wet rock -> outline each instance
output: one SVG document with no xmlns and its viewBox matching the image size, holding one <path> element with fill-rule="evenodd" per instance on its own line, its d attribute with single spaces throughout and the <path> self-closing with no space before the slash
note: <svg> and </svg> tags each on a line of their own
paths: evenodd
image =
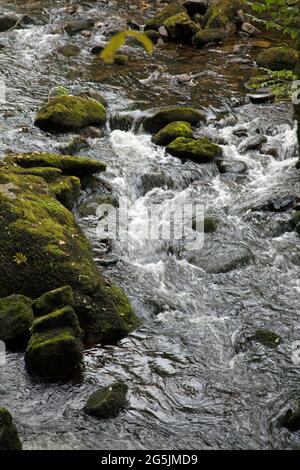
<svg viewBox="0 0 300 470">
<path fill-rule="evenodd" d="M 210 5 L 205 15 L 205 27 L 211 29 L 221 29 L 227 32 L 231 30 L 233 26 L 240 25 L 241 23 L 241 17 L 240 12 L 243 8 L 243 0 L 214 0 Z"/>
<path fill-rule="evenodd" d="M 84 408 L 85 413 L 96 417 L 102 419 L 107 419 L 116 417 L 119 413 L 125 409 L 127 404 L 127 395 L 128 387 L 124 382 L 118 381 L 107 387 L 101 388 L 92 394 L 88 400 Z"/>
<path fill-rule="evenodd" d="M 20 295 L 12 295 L 8 297 L 0 299 L 0 340 L 4 341 L 7 347 L 11 350 L 18 350 L 20 351 L 25 349 L 30 336 L 29 331 L 34 319 L 32 307 L 33 301 L 27 297 Z"/>
<path fill-rule="evenodd" d="M 76 136 L 67 144 L 59 147 L 59 151 L 64 155 L 67 155 L 72 156 L 81 151 L 82 150 L 89 148 L 89 144 L 85 137 L 80 136 Z"/>
<path fill-rule="evenodd" d="M 168 5 L 156 14 L 151 20 L 146 23 L 145 27 L 145 31 L 150 30 L 154 30 L 158 31 L 159 28 L 164 25 L 164 22 L 169 18 L 180 13 L 186 13 L 186 10 L 179 2 L 175 2 L 169 5 Z"/>
<path fill-rule="evenodd" d="M 275 94 L 271 91 L 268 92 L 251 94 L 247 94 L 247 96 L 252 103 L 256 104 L 260 104 L 268 102 L 273 102 L 275 99 Z"/>
<path fill-rule="evenodd" d="M 0 451 L 11 451 L 22 450 L 22 445 L 18 433 L 17 429 L 14 423 L 11 415 L 9 411 L 4 408 L 0 408 Z"/>
<path fill-rule="evenodd" d="M 57 50 L 57 52 L 65 57 L 73 57 L 77 56 L 80 52 L 81 51 L 79 47 L 75 45 L 66 45 L 64 46 L 60 46 Z"/>
<path fill-rule="evenodd" d="M 296 210 L 292 212 L 290 222 L 293 228 L 295 228 L 298 233 L 300 234 L 300 210 Z"/>
<path fill-rule="evenodd" d="M 44 131 L 53 132 L 66 132 L 80 129 L 90 125 L 103 125 L 106 120 L 106 111 L 104 106 L 92 99 L 86 99 L 81 97 L 69 96 L 60 96 L 50 99 L 38 112 L 35 121 L 35 125 Z"/>
<path fill-rule="evenodd" d="M 203 15 L 206 13 L 208 6 L 208 0 L 186 0 L 183 4 L 187 11 L 188 15 L 193 16 L 197 14 Z"/>
<path fill-rule="evenodd" d="M 169 34 L 167 28 L 165 26 L 161 26 L 158 31 L 160 35 L 163 39 L 167 39 L 169 38 Z"/>
<path fill-rule="evenodd" d="M 260 151 L 262 154 L 269 155 L 275 158 L 277 158 L 279 157 L 279 153 L 277 148 L 272 146 L 273 145 L 267 144 L 263 144 L 260 149 Z"/>
<path fill-rule="evenodd" d="M 9 30 L 15 27 L 19 24 L 19 19 L 17 16 L 11 15 L 0 15 L 0 32 L 4 32 Z"/>
<path fill-rule="evenodd" d="M 195 22 L 194 23 L 186 13 L 180 13 L 167 19 L 164 24 L 168 32 L 169 37 L 173 40 L 179 40 L 183 42 L 189 42 L 194 35 L 201 29 Z"/>
<path fill-rule="evenodd" d="M 96 20 L 92 19 L 80 19 L 78 20 L 73 20 L 68 22 L 65 26 L 65 30 L 69 35 L 73 35 L 83 31 L 91 29 L 94 25 Z"/>
<path fill-rule="evenodd" d="M 175 121 L 182 121 L 190 123 L 192 125 L 196 125 L 200 122 L 205 121 L 205 116 L 198 110 L 193 108 L 185 107 L 174 107 L 172 108 L 167 108 L 159 111 L 150 116 L 146 117 L 143 122 L 143 126 L 146 132 L 155 133 L 159 132 L 160 130 L 168 124 Z"/>
<path fill-rule="evenodd" d="M 39 318 L 34 321 L 32 328 L 32 334 L 27 348 L 25 354 L 25 360 L 28 372 L 41 378 L 47 381 L 54 381 L 67 379 L 73 375 L 80 369 L 83 358 L 82 333 L 74 310 L 70 305 Z"/>
<path fill-rule="evenodd" d="M 108 44 L 103 42 L 102 44 L 96 45 L 92 47 L 91 52 L 92 54 L 96 55 L 100 54 L 107 45 Z"/>
<path fill-rule="evenodd" d="M 241 27 L 241 31 L 248 34 L 250 36 L 257 36 L 261 34 L 261 31 L 257 28 L 251 24 L 246 22 L 247 23 L 243 23 Z"/>
<path fill-rule="evenodd" d="M 84 176 L 93 174 L 107 170 L 106 169 L 106 165 L 102 162 L 82 157 L 65 156 L 41 152 L 42 153 L 15 154 L 11 154 L 4 158 L 5 163 L 18 165 L 20 167 L 25 168 L 50 167 L 60 169 L 63 175 L 83 177 Z"/>
<path fill-rule="evenodd" d="M 218 229 L 219 224 L 219 220 L 217 218 L 213 217 L 205 217 L 204 220 L 203 225 L 203 229 L 204 233 L 213 233 L 217 231 Z M 197 223 L 196 219 L 193 219 L 192 224 L 192 228 L 193 230 L 197 230 Z"/>
<path fill-rule="evenodd" d="M 81 133 L 85 138 L 90 138 L 94 139 L 95 138 L 99 138 L 103 137 L 103 131 L 100 129 L 94 126 L 89 126 L 85 128 L 84 128 Z"/>
<path fill-rule="evenodd" d="M 195 47 L 200 48 L 202 48 L 208 44 L 219 44 L 223 42 L 227 37 L 228 39 L 228 34 L 225 32 L 221 30 L 215 29 L 206 29 L 200 31 L 194 35 L 192 39 L 192 43 Z"/>
<path fill-rule="evenodd" d="M 253 340 L 262 344 L 265 346 L 272 348 L 275 348 L 279 346 L 281 342 L 282 341 L 280 336 L 274 332 L 269 330 L 260 328 L 256 330 L 253 336 Z"/>
<path fill-rule="evenodd" d="M 97 196 L 83 202 L 78 209 L 80 215 L 84 217 L 89 216 L 96 216 L 98 210 L 101 205 L 109 205 L 114 207 L 117 208 L 119 207 L 118 201 L 112 197 L 110 196 Z"/>
<path fill-rule="evenodd" d="M 154 144 L 162 146 L 167 146 L 178 137 L 192 138 L 193 132 L 190 124 L 185 122 L 180 121 L 176 121 L 171 123 L 166 126 L 153 136 L 152 141 Z"/>
<path fill-rule="evenodd" d="M 245 162 L 241 161 L 228 161 L 220 159 L 216 159 L 216 163 L 220 172 L 220 173 L 224 174 L 225 173 L 231 173 L 238 174 L 245 173 L 248 169 L 247 165 Z"/>
<path fill-rule="evenodd" d="M 240 153 L 246 153 L 251 150 L 256 150 L 260 148 L 261 146 L 267 142 L 267 137 L 263 135 L 258 134 L 258 135 L 250 137 L 241 143 L 238 149 Z"/>
<path fill-rule="evenodd" d="M 276 71 L 285 69 L 288 70 L 293 70 L 297 64 L 298 58 L 298 52 L 294 49 L 287 47 L 273 47 L 259 53 L 256 59 L 258 66 Z"/>
<path fill-rule="evenodd" d="M 279 197 L 272 200 L 266 203 L 255 207 L 253 210 L 265 211 L 276 212 L 284 212 L 289 210 L 293 208 L 294 207 L 295 197 L 291 195 L 292 196 L 287 196 Z"/>
<path fill-rule="evenodd" d="M 154 44 L 158 44 L 157 43 L 159 39 L 161 34 L 160 31 L 151 30 L 147 30 L 145 33 Z M 165 27 L 161 27 L 164 28 L 165 30 Z"/>
<path fill-rule="evenodd" d="M 173 156 L 182 159 L 187 159 L 195 161 L 197 163 L 210 163 L 216 158 L 222 156 L 222 149 L 218 145 L 214 144 L 207 138 L 202 138 L 197 140 L 179 137 L 166 147 L 167 152 Z"/>
<path fill-rule="evenodd" d="M 123 54 L 117 54 L 114 58 L 114 63 L 118 65 L 126 66 L 128 64 L 129 60 L 128 56 Z"/>
<path fill-rule="evenodd" d="M 291 409 L 288 410 L 284 417 L 279 420 L 280 424 L 291 432 L 296 432 L 300 430 L 300 400 L 298 406 L 294 411 Z"/>
<path fill-rule="evenodd" d="M 69 286 L 64 286 L 44 294 L 42 296 L 35 300 L 33 304 L 34 314 L 37 317 L 46 315 L 57 309 L 61 308 L 68 305 L 73 306 L 74 302 L 73 289 Z"/>
<path fill-rule="evenodd" d="M 105 97 L 100 93 L 96 90 L 92 88 L 88 88 L 90 89 L 83 91 L 78 95 L 84 98 L 90 98 L 100 103 L 103 107 L 107 108 L 108 107 L 108 103 Z"/>
</svg>

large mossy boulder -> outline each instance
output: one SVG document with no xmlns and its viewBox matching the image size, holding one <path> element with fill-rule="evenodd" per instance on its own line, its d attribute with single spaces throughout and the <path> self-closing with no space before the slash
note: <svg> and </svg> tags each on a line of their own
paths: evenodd
<svg viewBox="0 0 300 470">
<path fill-rule="evenodd" d="M 120 381 L 118 381 L 107 387 L 103 387 L 92 394 L 88 400 L 83 410 L 88 414 L 96 417 L 102 419 L 114 418 L 123 410 L 125 409 L 127 402 L 127 394 L 128 388 L 126 384 Z"/>
<path fill-rule="evenodd" d="M 180 137 L 192 138 L 193 134 L 192 128 L 190 124 L 186 122 L 182 121 L 176 121 L 171 123 L 166 126 L 153 136 L 152 141 L 155 145 L 166 146 L 168 145 L 177 138 Z"/>
<path fill-rule="evenodd" d="M 196 109 L 188 107 L 173 107 L 160 110 L 149 116 L 144 119 L 143 124 L 145 131 L 156 134 L 164 127 L 169 124 L 176 121 L 183 121 L 188 123 L 192 125 L 196 125 L 200 122 L 205 121 L 205 117 L 203 113 Z"/>
<path fill-rule="evenodd" d="M 205 27 L 209 29 L 220 29 L 225 31 L 229 31 L 235 26 L 241 24 L 241 18 L 238 12 L 244 8 L 245 4 L 243 0 L 212 0 L 204 18 Z"/>
<path fill-rule="evenodd" d="M 49 184 L 41 177 L 33 175 L 23 175 L 16 172 L 16 164 L 10 166 L 6 163 L 4 167 L 0 167 L 0 229 L 1 233 L 0 256 L 0 297 L 6 297 L 15 294 L 25 295 L 36 299 L 48 292 L 66 285 L 70 286 L 74 293 L 74 307 L 85 334 L 85 344 L 106 343 L 114 343 L 135 329 L 139 323 L 124 292 L 107 281 L 100 273 L 94 261 L 90 244 L 77 224 L 73 214 L 57 200 Z M 20 262 L 16 263 L 16 253 L 21 253 Z"/>
<path fill-rule="evenodd" d="M 76 96 L 60 96 L 51 99 L 39 110 L 35 120 L 35 125 L 39 127 L 41 130 L 49 132 L 62 132 L 75 131 L 91 125 L 92 126 L 102 126 L 106 121 L 106 109 L 101 103 L 93 99 Z"/>
<path fill-rule="evenodd" d="M 39 152 L 35 153 L 11 154 L 4 158 L 4 163 L 14 164 L 20 167 L 28 169 L 33 168 L 34 173 L 30 172 L 37 176 L 36 169 L 42 167 L 48 167 L 58 169 L 60 170 L 62 175 L 65 175 L 82 177 L 104 171 L 106 170 L 106 164 L 100 161 L 94 160 L 84 157 L 78 157 L 66 156 L 44 152 Z M 40 176 L 43 176 L 41 172 Z"/>
<path fill-rule="evenodd" d="M 217 145 L 213 143 L 207 138 L 202 138 L 197 140 L 181 137 L 179 137 L 166 147 L 168 153 L 175 157 L 185 160 L 192 160 L 197 163 L 208 163 L 213 162 L 215 158 L 222 156 L 222 149 Z"/>
<path fill-rule="evenodd" d="M 22 450 L 22 445 L 18 433 L 17 429 L 14 423 L 11 415 L 9 411 L 5 408 L 0 408 L 0 451 L 11 451 Z"/>
<path fill-rule="evenodd" d="M 222 43 L 226 38 L 227 40 L 228 35 L 227 33 L 220 29 L 205 29 L 198 32 L 194 35 L 192 39 L 192 43 L 195 47 L 200 48 L 202 48 L 208 44 L 217 44 Z"/>
<path fill-rule="evenodd" d="M 25 361 L 29 373 L 49 381 L 69 379 L 75 373 L 80 370 L 83 359 L 83 354 L 82 333 L 74 309 L 70 306 L 65 307 L 39 318 L 34 321 L 32 328 L 32 333 L 25 355 Z"/>
<path fill-rule="evenodd" d="M 168 5 L 156 14 L 151 20 L 146 23 L 145 30 L 154 30 L 158 31 L 159 28 L 164 25 L 164 22 L 169 18 L 175 15 L 182 13 L 187 13 L 186 9 L 179 2 L 175 1 L 177 2 L 173 2 L 169 5 Z"/>
<path fill-rule="evenodd" d="M 34 318 L 32 307 L 33 301 L 29 298 L 22 295 L 12 295 L 8 297 L 0 299 L 0 340 L 4 341 L 7 347 L 12 350 L 25 350 L 30 334 L 29 332 Z"/>
<path fill-rule="evenodd" d="M 294 49 L 287 47 L 273 47 L 259 53 L 256 59 L 257 65 L 261 67 L 276 71 L 283 70 L 294 70 L 296 66 L 298 59 L 298 52 Z"/>
<path fill-rule="evenodd" d="M 169 36 L 172 40 L 179 40 L 182 42 L 189 42 L 194 35 L 200 30 L 200 27 L 193 21 L 191 19 L 187 14 L 182 12 L 167 19 L 164 24 L 168 32 Z"/>
<path fill-rule="evenodd" d="M 37 317 L 46 315 L 50 313 L 54 310 L 59 309 L 65 306 L 73 306 L 74 302 L 73 289 L 69 286 L 64 286 L 59 288 L 52 291 L 46 293 L 34 301 L 33 305 L 34 315 Z"/>
</svg>

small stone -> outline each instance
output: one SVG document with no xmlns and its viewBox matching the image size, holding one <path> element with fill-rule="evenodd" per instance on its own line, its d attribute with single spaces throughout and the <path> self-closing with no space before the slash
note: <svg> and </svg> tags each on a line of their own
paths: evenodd
<svg viewBox="0 0 300 470">
<path fill-rule="evenodd" d="M 119 381 L 107 387 L 101 388 L 92 394 L 88 400 L 83 410 L 88 414 L 96 417 L 102 419 L 114 418 L 123 410 L 125 409 L 127 403 L 127 399 L 126 397 L 128 389 L 127 385 L 123 382 Z"/>
<path fill-rule="evenodd" d="M 4 408 L 0 408 L 0 451 L 11 451 L 22 450 L 22 445 L 20 441 L 17 429 L 14 423 L 11 415 L 9 411 Z"/>
<path fill-rule="evenodd" d="M 167 39 L 169 36 L 167 29 L 165 26 L 161 26 L 158 31 L 161 37 Z"/>
<path fill-rule="evenodd" d="M 273 102 L 275 99 L 275 94 L 271 91 L 269 92 L 260 93 L 252 94 L 247 94 L 248 99 L 249 97 L 250 102 L 256 104 L 260 104 L 268 102 Z"/>
<path fill-rule="evenodd" d="M 241 31 L 250 35 L 251 36 L 257 36 L 261 34 L 261 31 L 257 28 L 251 24 L 249 23 L 243 23 L 241 29 Z"/>
</svg>

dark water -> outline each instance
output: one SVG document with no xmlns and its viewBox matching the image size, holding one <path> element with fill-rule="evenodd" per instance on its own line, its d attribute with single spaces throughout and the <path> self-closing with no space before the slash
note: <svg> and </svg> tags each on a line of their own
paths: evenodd
<svg viewBox="0 0 300 470">
<path fill-rule="evenodd" d="M 177 49 L 170 45 L 157 49 L 152 59 L 147 57 L 141 48 L 131 45 L 126 47 L 130 60 L 128 67 L 106 66 L 90 54 L 90 48 L 102 38 L 102 29 L 90 38 L 50 33 L 70 18 L 62 8 L 67 2 L 17 2 L 0 2 L 2 11 L 16 11 L 46 20 L 47 24 L 0 34 L 0 40 L 6 47 L 0 51 L 1 73 L 7 88 L 7 102 L 1 105 L 1 152 L 14 151 L 55 150 L 72 136 L 50 136 L 33 127 L 35 112 L 54 86 L 63 85 L 73 93 L 91 88 L 101 91 L 110 103 L 112 116 L 121 111 L 131 112 L 137 121 L 141 112 L 160 105 L 189 104 L 204 110 L 209 120 L 207 127 L 197 131 L 221 143 L 227 161 L 240 161 L 248 169 L 241 175 L 220 175 L 215 165 L 196 165 L 165 156 L 163 150 L 153 146 L 149 135 L 112 128 L 102 139 L 91 140 L 87 155 L 108 162 L 108 172 L 100 177 L 101 183 L 83 193 L 81 203 L 93 203 L 102 184 L 111 185 L 114 197 L 127 196 L 130 201 L 130 216 L 143 225 L 144 208 L 154 203 L 201 201 L 207 213 L 221 219 L 218 232 L 206 235 L 203 249 L 193 253 L 173 242 L 146 242 L 133 235 L 127 244 L 114 243 L 109 257 L 119 260 L 117 264 L 104 268 L 107 275 L 124 287 L 144 325 L 116 347 L 95 348 L 85 353 L 86 369 L 83 384 L 46 385 L 34 382 L 26 374 L 22 355 L 9 354 L 6 366 L 0 368 L 0 387 L 1 405 L 9 407 L 14 415 L 26 449 L 290 449 L 299 445 L 299 436 L 279 427 L 278 418 L 299 399 L 300 366 L 292 362 L 296 342 L 300 340 L 299 307 L 300 241 L 289 229 L 289 213 L 252 210 L 277 197 L 300 195 L 299 177 L 294 167 L 296 162 L 296 138 L 291 105 L 287 103 L 258 106 L 246 104 L 243 84 L 252 73 L 253 65 L 237 64 L 233 45 L 200 52 L 184 47 Z M 97 385 L 106 385 L 119 377 L 129 384 L 129 409 L 116 419 L 102 422 L 84 415 L 81 410 L 86 398 Z M 128 17 L 142 24 L 151 12 L 144 1 L 116 2 L 81 2 L 88 14 L 95 14 L 111 30 L 125 26 Z M 277 150 L 277 158 L 255 151 L 242 152 L 243 138 L 237 137 L 235 130 L 244 128 L 251 137 L 259 132 L 267 136 L 269 146 Z M 278 348 L 270 349 L 247 339 L 259 326 L 276 331 L 284 339 Z M 82 216 L 82 206 L 75 212 L 79 222 L 93 242 L 97 263 L 103 256 L 96 234 L 97 220 L 95 216 Z M 69 60 L 55 52 L 58 46 L 71 43 L 81 46 L 81 54 Z M 160 79 L 147 85 L 141 83 L 157 65 L 163 67 Z M 193 86 L 179 84 L 174 76 L 189 72 L 195 74 Z"/>
</svg>

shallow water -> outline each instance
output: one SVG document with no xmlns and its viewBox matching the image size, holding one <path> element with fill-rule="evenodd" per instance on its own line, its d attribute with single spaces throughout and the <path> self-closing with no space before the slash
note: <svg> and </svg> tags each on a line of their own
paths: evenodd
<svg viewBox="0 0 300 470">
<path fill-rule="evenodd" d="M 14 415 L 26 449 L 288 449 L 299 445 L 299 436 L 279 427 L 278 418 L 299 399 L 299 367 L 292 360 L 295 344 L 300 339 L 299 302 L 300 240 L 288 225 L 289 213 L 254 210 L 276 197 L 300 195 L 299 177 L 294 167 L 296 162 L 296 137 L 292 111 L 288 103 L 258 106 L 246 104 L 243 83 L 252 73 L 252 65 L 234 64 L 233 45 L 200 52 L 184 47 L 177 51 L 173 46 L 157 49 L 152 60 L 140 48 L 130 45 L 126 49 L 130 55 L 129 67 L 104 66 L 88 52 L 98 39 L 49 33 L 52 28 L 60 27 L 66 15 L 61 9 L 66 2 L 41 2 L 16 2 L 19 12 L 50 19 L 49 23 L 1 34 L 0 40 L 6 47 L 0 51 L 1 72 L 7 86 L 7 102 L 1 105 L 1 154 L 11 151 L 55 150 L 71 136 L 49 136 L 32 126 L 36 111 L 54 86 L 63 85 L 72 92 L 93 88 L 102 92 L 109 101 L 114 124 L 102 139 L 91 140 L 88 156 L 108 162 L 108 172 L 99 178 L 101 184 L 82 193 L 82 202 L 91 201 L 108 182 L 115 197 L 126 196 L 130 202 L 130 216 L 145 227 L 144 212 L 152 203 L 195 201 L 205 205 L 205 213 L 221 219 L 220 227 L 216 233 L 206 235 L 203 249 L 191 253 L 183 243 L 144 241 L 133 235 L 127 243 L 115 242 L 109 255 L 119 262 L 103 269 L 107 275 L 124 287 L 143 322 L 143 326 L 115 347 L 95 348 L 85 353 L 86 367 L 83 384 L 48 385 L 36 383 L 25 373 L 22 355 L 8 354 L 6 367 L 0 367 L 0 387 L 1 405 L 9 407 Z M 243 162 L 247 168 L 246 173 L 220 175 L 215 165 L 198 165 L 169 157 L 151 143 L 151 138 L 138 130 L 140 113 L 158 105 L 189 104 L 204 110 L 209 119 L 207 127 L 198 129 L 199 135 L 207 135 L 222 144 L 226 160 Z M 102 422 L 84 415 L 81 410 L 86 398 L 97 385 L 106 385 L 119 377 L 129 385 L 129 409 L 115 419 Z M 100 2 L 90 5 L 112 29 L 126 23 L 129 16 L 141 24 L 150 11 L 141 9 L 145 2 Z M 277 158 L 254 151 L 242 152 L 243 139 L 236 136 L 235 131 L 243 127 L 251 137 L 263 133 L 278 153 Z M 247 339 L 259 326 L 276 331 L 284 339 L 278 348 L 270 349 Z M 97 217 L 81 215 L 80 206 L 75 215 L 93 243 L 96 261 L 103 257 L 102 248 L 96 235 Z M 55 53 L 56 47 L 69 43 L 80 45 L 82 51 L 77 57 L 68 59 Z M 119 120 L 113 117 L 120 111 L 132 112 L 136 123 L 127 131 L 118 128 Z M 146 86 L 138 82 L 150 74 L 157 65 L 164 67 L 159 81 Z M 193 86 L 179 85 L 174 76 L 189 72 L 196 74 Z M 5 11 L 15 11 L 15 4 L 1 1 L 0 6 Z"/>
</svg>

